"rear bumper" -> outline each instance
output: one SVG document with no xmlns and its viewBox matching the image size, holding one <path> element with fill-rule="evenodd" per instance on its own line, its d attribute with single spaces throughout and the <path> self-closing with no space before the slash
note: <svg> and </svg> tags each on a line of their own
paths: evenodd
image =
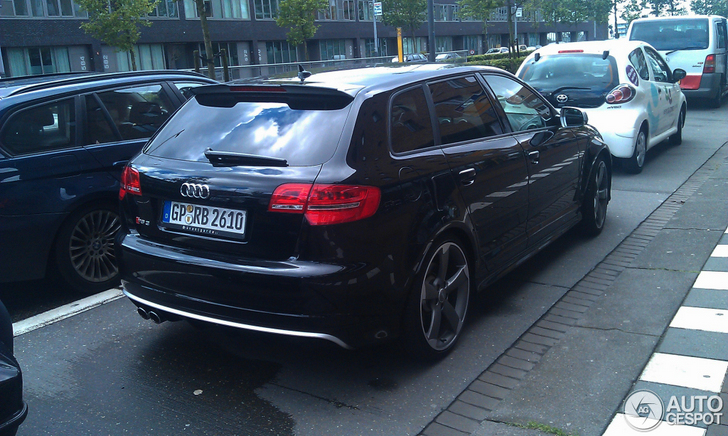
<svg viewBox="0 0 728 436">
<path fill-rule="evenodd" d="M 708 99 L 715 98 L 721 90 L 720 87 L 721 83 L 720 82 L 721 76 L 718 74 L 702 74 L 699 80 L 699 88 L 695 89 L 682 89 L 683 94 L 689 99 Z"/>
<path fill-rule="evenodd" d="M 206 255 L 147 241 L 134 234 L 128 234 L 118 240 L 117 254 L 124 293 L 138 306 L 165 312 L 173 316 L 203 321 L 248 330 L 292 336 L 323 339 L 333 342 L 345 348 L 351 348 L 380 341 L 396 334 L 404 303 L 387 297 L 388 291 L 383 279 L 390 274 L 371 275 L 372 269 L 363 264 L 351 265 L 339 265 L 295 260 L 277 261 L 265 261 Z"/>
</svg>

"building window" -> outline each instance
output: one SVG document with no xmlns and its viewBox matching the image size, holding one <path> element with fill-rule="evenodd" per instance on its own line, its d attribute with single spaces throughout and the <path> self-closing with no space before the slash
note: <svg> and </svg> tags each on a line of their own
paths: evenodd
<svg viewBox="0 0 728 436">
<path fill-rule="evenodd" d="M 87 17 L 87 13 L 81 10 L 80 6 L 71 0 L 13 0 L 14 16 L 21 16 L 44 17 L 79 17 L 83 18 Z"/>
<path fill-rule="evenodd" d="M 427 51 L 427 38 L 421 37 L 416 37 L 413 43 L 412 37 L 403 37 L 403 54 L 423 53 Z"/>
<path fill-rule="evenodd" d="M 557 41 L 557 36 L 555 32 L 550 32 L 548 33 L 547 34 L 547 44 L 552 43 Z"/>
<path fill-rule="evenodd" d="M 291 46 L 287 41 L 272 41 L 270 42 L 266 42 L 267 60 L 268 63 L 289 63 L 297 61 L 297 55 L 295 47 Z"/>
<path fill-rule="evenodd" d="M 561 32 L 561 41 L 566 42 L 572 42 L 572 32 Z"/>
<path fill-rule="evenodd" d="M 329 0 L 329 4 L 327 8 L 319 11 L 317 15 L 317 20 L 328 20 L 351 21 L 356 20 L 356 5 L 355 0 Z"/>
<path fill-rule="evenodd" d="M 7 50 L 9 65 L 9 75 L 13 77 L 31 75 L 35 75 L 67 72 L 71 72 L 68 49 L 64 47 L 38 47 L 34 48 L 8 48 Z"/>
<path fill-rule="evenodd" d="M 208 17 L 219 19 L 250 19 L 248 4 L 247 0 L 206 0 L 205 2 L 211 8 Z M 277 14 L 277 0 L 255 0 L 256 18 L 265 19 L 275 18 L 275 14 Z M 184 0 L 185 14 L 187 18 L 199 18 L 196 4 L 194 0 Z M 271 4 L 275 4 L 275 9 L 271 10 Z M 258 15 L 260 9 L 260 15 Z"/>
<path fill-rule="evenodd" d="M 436 37 L 436 53 L 451 51 L 453 50 L 453 46 L 452 37 Z"/>
<path fill-rule="evenodd" d="M 342 40 L 323 40 L 319 41 L 320 49 L 320 60 L 345 59 L 346 57 L 346 45 L 345 40 L 341 39 Z"/>
<path fill-rule="evenodd" d="M 587 39 L 587 32 L 583 31 L 578 31 L 576 37 L 578 42 L 579 41 L 586 41 Z"/>
<path fill-rule="evenodd" d="M 151 17 L 174 18 L 178 18 L 179 14 L 177 6 L 177 2 L 174 0 L 160 0 L 157 4 L 155 8 L 149 15 Z"/>
<path fill-rule="evenodd" d="M 374 51 L 375 47 L 374 46 L 374 38 L 370 38 L 365 40 L 365 57 L 373 57 L 378 55 Z M 378 38 L 378 42 L 379 50 L 378 56 L 387 56 L 388 52 L 387 44 L 387 40 L 384 38 Z"/>
<path fill-rule="evenodd" d="M 163 69 L 167 68 L 165 60 L 164 49 L 162 44 L 137 44 L 133 49 L 138 70 L 146 70 Z M 116 52 L 117 60 L 117 71 L 132 71 L 131 56 L 127 51 Z"/>
<path fill-rule="evenodd" d="M 360 21 L 373 21 L 373 1 L 358 0 L 358 12 Z M 381 21 L 381 16 L 380 19 Z"/>
<path fill-rule="evenodd" d="M 501 45 L 501 35 L 488 34 L 487 37 L 487 42 L 488 48 L 493 48 L 500 47 Z"/>
<path fill-rule="evenodd" d="M 278 9 L 278 0 L 254 0 L 255 14 L 255 19 L 274 19 L 277 17 Z"/>
<path fill-rule="evenodd" d="M 480 36 L 476 35 L 467 35 L 463 37 L 463 49 L 468 50 L 468 53 L 471 49 L 476 53 L 480 52 L 479 51 Z"/>
<path fill-rule="evenodd" d="M 534 47 L 538 45 L 540 45 L 540 35 L 537 33 L 529 33 L 528 36 L 528 45 L 532 47 Z"/>
<path fill-rule="evenodd" d="M 226 50 L 228 61 L 228 66 L 235 66 L 240 65 L 239 62 L 237 50 L 237 43 L 212 43 L 213 49 L 213 53 L 214 63 L 216 67 L 222 67 L 221 57 L 220 54 L 222 49 Z M 198 47 L 199 53 L 203 58 L 206 58 L 206 52 L 205 48 L 204 43 L 200 43 Z"/>
</svg>

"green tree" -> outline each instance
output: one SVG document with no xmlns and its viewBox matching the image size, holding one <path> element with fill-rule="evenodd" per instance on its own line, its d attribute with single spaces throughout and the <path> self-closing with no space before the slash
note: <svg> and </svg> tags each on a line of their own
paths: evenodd
<svg viewBox="0 0 728 436">
<path fill-rule="evenodd" d="M 208 12 L 205 7 L 205 0 L 194 0 L 196 7 L 197 16 L 200 18 L 201 29 L 203 34 L 203 40 L 205 48 L 205 59 L 208 71 L 208 77 L 215 80 L 216 76 L 215 74 L 214 55 L 212 45 L 207 18 Z M 210 7 L 213 3 L 209 3 Z"/>
<path fill-rule="evenodd" d="M 691 0 L 690 5 L 693 13 L 703 15 L 715 15 L 728 16 L 728 0 Z"/>
<path fill-rule="evenodd" d="M 77 4 L 89 14 L 89 21 L 81 24 L 80 28 L 86 33 L 114 47 L 119 51 L 128 52 L 131 57 L 133 71 L 137 69 L 135 55 L 133 49 L 140 36 L 140 26 L 150 27 L 152 23 L 146 18 L 154 9 L 159 0 L 76 0 Z"/>
<path fill-rule="evenodd" d="M 643 10 L 646 6 L 645 0 L 630 0 L 624 7 L 622 12 L 620 16 L 628 25 L 633 21 L 638 18 L 640 18 Z"/>
<path fill-rule="evenodd" d="M 415 39 L 415 31 L 421 27 L 427 18 L 426 10 L 427 6 L 426 0 L 384 0 L 382 3 L 383 16 L 382 14 L 382 22 L 386 25 L 394 27 L 400 27 L 410 32 L 414 45 Z"/>
<path fill-rule="evenodd" d="M 503 6 L 503 0 L 459 0 L 458 2 L 459 8 L 458 15 L 460 19 L 468 18 L 484 22 L 483 31 L 487 37 L 488 20 L 490 19 L 492 13 L 498 8 Z"/>
<path fill-rule="evenodd" d="M 303 43 L 305 58 L 307 62 L 309 58 L 306 41 L 314 36 L 319 26 L 315 25 L 316 12 L 328 6 L 328 0 L 280 0 L 278 14 L 276 21 L 278 26 L 289 29 L 287 36 L 287 41 L 292 45 L 297 47 Z"/>
<path fill-rule="evenodd" d="M 658 16 L 662 16 L 669 15 L 667 16 L 685 15 L 687 12 L 684 6 L 682 6 L 679 0 L 647 0 L 647 4 L 651 9 L 650 15 Z"/>
</svg>

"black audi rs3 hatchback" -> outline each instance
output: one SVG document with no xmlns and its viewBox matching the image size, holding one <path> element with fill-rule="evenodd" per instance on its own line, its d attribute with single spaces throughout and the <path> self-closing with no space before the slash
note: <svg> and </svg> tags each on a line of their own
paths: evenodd
<svg viewBox="0 0 728 436">
<path fill-rule="evenodd" d="M 611 161 L 608 148 L 578 109 L 565 108 L 558 112 L 530 87 L 508 73 L 494 68 L 429 65 L 382 67 L 317 74 L 299 79 L 272 80 L 210 86 L 193 90 L 194 94 L 124 169 L 121 188 L 122 228 L 116 242 L 124 292 L 138 307 L 139 314 L 156 321 L 187 319 L 270 333 L 329 340 L 347 349 L 399 337 L 411 352 L 428 359 L 449 353 L 461 334 L 471 296 L 576 224 L 589 234 L 598 234 L 604 226 L 611 182 Z"/>
</svg>

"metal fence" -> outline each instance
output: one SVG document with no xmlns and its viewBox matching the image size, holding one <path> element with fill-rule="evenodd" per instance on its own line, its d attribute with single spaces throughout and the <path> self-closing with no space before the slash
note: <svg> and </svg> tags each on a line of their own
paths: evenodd
<svg viewBox="0 0 728 436">
<path fill-rule="evenodd" d="M 231 81 L 273 76 L 282 77 L 290 76 L 295 77 L 299 70 L 299 65 L 303 66 L 304 69 L 313 73 L 322 71 L 341 70 L 356 68 L 377 66 L 382 65 L 390 65 L 394 62 L 397 62 L 397 56 L 382 56 L 378 57 L 373 57 L 333 60 L 326 60 L 302 62 L 228 66 L 229 76 Z M 451 63 L 465 62 L 468 50 L 460 50 L 458 51 L 450 51 L 446 53 L 455 53 L 461 57 L 444 61 Z M 224 67 L 215 67 L 216 80 L 224 81 Z M 206 73 L 206 67 L 202 66 L 200 72 Z M 191 69 L 185 71 L 195 71 Z"/>
</svg>

